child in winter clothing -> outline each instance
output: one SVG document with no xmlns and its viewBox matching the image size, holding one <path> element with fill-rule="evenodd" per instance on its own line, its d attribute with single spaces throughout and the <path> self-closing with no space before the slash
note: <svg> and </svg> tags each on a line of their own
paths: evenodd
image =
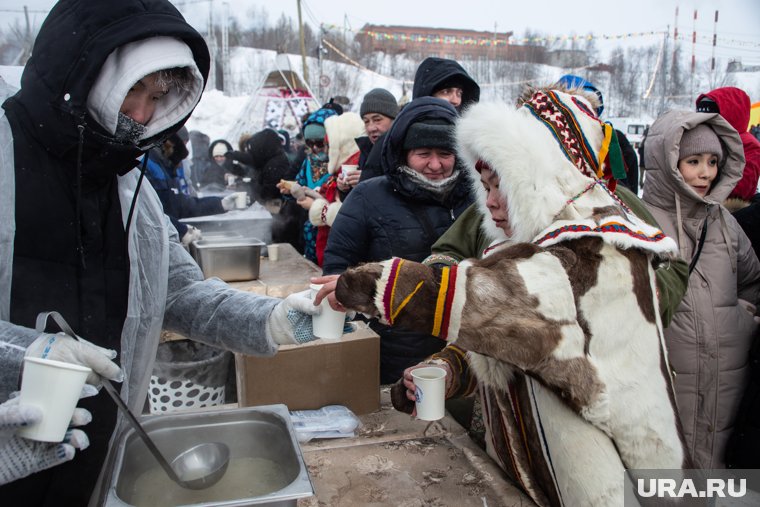
<svg viewBox="0 0 760 507">
<path fill-rule="evenodd" d="M 665 233 L 676 240 L 682 257 L 690 263 L 690 277 L 686 294 L 665 333 L 679 414 L 687 446 L 696 466 L 707 469 L 725 467 L 725 444 L 732 428 L 739 401 L 747 381 L 749 350 L 757 325 L 752 318 L 760 293 L 760 265 L 747 237 L 722 203 L 741 178 L 744 161 L 742 143 L 738 134 L 724 118 L 717 114 L 670 111 L 657 119 L 650 129 L 645 150 L 645 167 L 648 172 L 643 189 L 643 200 Z"/>
</svg>

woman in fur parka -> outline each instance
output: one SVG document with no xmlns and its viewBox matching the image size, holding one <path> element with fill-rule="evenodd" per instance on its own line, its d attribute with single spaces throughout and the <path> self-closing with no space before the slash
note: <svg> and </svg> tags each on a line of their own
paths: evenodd
<svg viewBox="0 0 760 507">
<path fill-rule="evenodd" d="M 752 317 L 760 292 L 760 265 L 748 239 L 735 220 L 722 204 L 741 177 L 744 161 L 741 138 L 728 122 L 718 114 L 671 111 L 658 118 L 650 129 L 645 150 L 645 167 L 647 174 L 643 189 L 643 199 L 665 233 L 677 241 L 681 256 L 692 264 L 687 292 L 665 333 L 674 378 L 677 404 L 687 446 L 697 467 L 708 469 L 725 467 L 725 444 L 731 431 L 740 399 L 747 381 L 749 348 L 757 326 Z M 714 180 L 695 183 L 679 171 L 679 160 L 686 160 L 691 153 L 704 153 L 716 153 L 718 162 L 717 175 Z M 698 127 L 705 133 L 695 140 L 690 131 Z"/>
</svg>

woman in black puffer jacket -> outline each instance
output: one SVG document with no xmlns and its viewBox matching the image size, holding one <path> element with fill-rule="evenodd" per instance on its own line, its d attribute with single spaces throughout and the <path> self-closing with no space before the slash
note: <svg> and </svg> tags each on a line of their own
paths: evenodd
<svg viewBox="0 0 760 507">
<path fill-rule="evenodd" d="M 349 194 L 333 224 L 324 255 L 323 274 L 338 274 L 361 263 L 384 260 L 394 256 L 420 262 L 430 254 L 432 245 L 473 201 L 464 173 L 460 169 L 454 153 L 453 127 L 458 112 L 447 102 L 429 96 L 412 101 L 404 108 L 385 137 L 382 152 L 383 176 L 362 182 Z M 435 337 L 385 326 L 373 320 L 370 325 L 381 337 L 381 383 L 393 383 L 401 377 L 403 370 L 442 348 L 445 343 Z"/>
</svg>

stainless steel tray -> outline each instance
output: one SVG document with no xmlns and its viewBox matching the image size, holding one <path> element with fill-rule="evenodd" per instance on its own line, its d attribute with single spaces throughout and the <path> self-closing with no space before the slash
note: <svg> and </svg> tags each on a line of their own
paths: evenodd
<svg viewBox="0 0 760 507">
<path fill-rule="evenodd" d="M 237 460 L 254 459 L 271 461 L 276 464 L 278 474 L 277 481 L 285 486 L 258 496 L 235 496 L 238 491 L 244 491 L 256 477 L 248 476 L 243 480 L 229 484 L 219 483 L 222 488 L 196 491 L 184 490 L 172 484 L 152 494 L 148 503 L 152 507 L 164 505 L 176 505 L 184 507 L 218 506 L 233 507 L 254 505 L 259 506 L 297 506 L 297 499 L 313 496 L 313 488 L 285 405 L 267 405 L 235 409 L 223 409 L 145 417 L 141 420 L 147 432 L 166 456 L 174 456 L 182 450 L 200 442 L 218 441 L 227 444 L 231 451 L 231 463 L 226 474 L 233 474 L 232 470 Z M 105 504 L 109 507 L 117 506 L 122 507 L 133 506 L 146 491 L 136 489 L 145 484 L 143 474 L 151 474 L 157 465 L 140 438 L 131 429 L 119 440 L 114 468 Z M 189 502 L 185 501 L 188 497 L 195 498 Z"/>
<path fill-rule="evenodd" d="M 190 251 L 206 278 L 217 277 L 225 281 L 243 281 L 257 279 L 259 275 L 260 259 L 265 243 L 255 238 L 231 237 L 220 234 L 217 238 L 203 239 L 192 242 Z"/>
</svg>

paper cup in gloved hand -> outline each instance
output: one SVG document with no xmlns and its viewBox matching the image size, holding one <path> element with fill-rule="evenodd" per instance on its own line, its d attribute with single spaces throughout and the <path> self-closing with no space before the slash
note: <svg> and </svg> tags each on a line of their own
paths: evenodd
<svg viewBox="0 0 760 507">
<path fill-rule="evenodd" d="M 444 417 L 445 409 L 445 391 L 446 371 L 442 368 L 434 366 L 424 367 L 413 369 L 411 373 L 415 387 L 416 408 L 417 418 L 426 421 L 432 421 L 440 419 Z"/>
<path fill-rule="evenodd" d="M 342 336 L 345 323 L 346 313 L 333 310 L 330 306 L 327 298 L 324 298 L 319 305 L 321 309 L 321 314 L 312 316 L 313 333 L 315 337 L 328 340 L 337 340 Z M 316 284 L 310 284 L 312 300 L 319 291 L 322 285 Z"/>
<path fill-rule="evenodd" d="M 91 372 L 90 368 L 78 365 L 53 360 L 31 357 L 25 357 L 24 362 L 20 395 L 19 400 L 20 404 L 36 406 L 42 410 L 43 416 L 40 422 L 18 431 L 19 435 L 28 439 L 47 442 L 59 442 L 63 440 L 78 402 L 87 377 Z"/>
</svg>

